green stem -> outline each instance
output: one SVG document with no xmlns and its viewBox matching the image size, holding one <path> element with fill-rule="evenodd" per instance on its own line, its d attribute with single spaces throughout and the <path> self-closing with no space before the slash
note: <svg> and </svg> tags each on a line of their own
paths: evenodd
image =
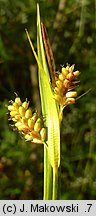
<svg viewBox="0 0 96 216">
<path fill-rule="evenodd" d="M 55 168 L 54 166 L 53 171 L 53 191 L 52 200 L 56 200 L 58 197 L 58 168 Z"/>
<path fill-rule="evenodd" d="M 46 200 L 51 200 L 52 198 L 52 168 L 49 161 L 48 155 L 48 151 L 45 145 L 44 147 L 44 195 L 43 199 Z"/>
<path fill-rule="evenodd" d="M 47 150 L 45 146 L 44 147 L 44 195 L 43 199 L 46 200 L 47 196 L 46 198 L 47 190 L 47 159 L 46 161 L 47 155 Z"/>
</svg>

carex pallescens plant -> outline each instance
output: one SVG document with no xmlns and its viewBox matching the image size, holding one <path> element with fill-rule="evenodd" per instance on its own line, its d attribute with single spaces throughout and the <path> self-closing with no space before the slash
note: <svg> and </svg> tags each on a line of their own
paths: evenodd
<svg viewBox="0 0 96 216">
<path fill-rule="evenodd" d="M 37 4 L 37 45 L 38 55 L 35 51 L 27 29 L 26 32 L 27 36 L 32 50 L 38 65 L 38 70 L 39 84 L 41 100 L 42 112 L 43 117 L 45 122 L 39 118 L 37 112 L 33 113 L 29 106 L 29 102 L 26 101 L 22 103 L 20 98 L 17 95 L 14 102 L 12 101 L 8 108 L 10 112 L 11 120 L 13 120 L 14 124 L 18 130 L 22 133 L 26 140 L 34 143 L 44 144 L 44 200 L 53 199 L 59 199 L 58 194 L 59 189 L 58 182 L 58 172 L 60 165 L 60 126 L 63 116 L 63 110 L 67 105 L 74 104 L 76 100 L 77 93 L 74 89 L 78 84 L 78 76 L 80 72 L 78 70 L 74 71 L 74 65 L 70 66 L 70 65 L 61 68 L 61 72 L 56 73 L 55 65 L 52 51 L 46 30 L 43 23 L 41 25 L 40 18 L 39 7 Z"/>
</svg>

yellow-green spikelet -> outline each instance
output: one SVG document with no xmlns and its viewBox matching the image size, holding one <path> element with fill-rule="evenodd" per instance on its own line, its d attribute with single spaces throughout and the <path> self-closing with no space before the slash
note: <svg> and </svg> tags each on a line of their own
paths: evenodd
<svg viewBox="0 0 96 216">
<path fill-rule="evenodd" d="M 69 65 L 65 68 L 66 67 L 62 67 L 61 74 L 58 75 L 58 79 L 57 79 L 55 88 L 54 89 L 54 97 L 56 101 L 57 101 L 59 105 L 64 106 L 64 107 L 70 104 L 71 104 L 75 103 L 75 99 L 77 96 L 77 92 L 72 90 L 76 87 L 76 85 L 79 81 L 78 82 L 77 78 L 80 73 L 79 71 L 74 71 L 74 65 L 70 66 Z"/>
<path fill-rule="evenodd" d="M 29 141 L 42 144 L 45 142 L 46 138 L 46 129 L 44 128 L 43 121 L 38 117 L 37 113 L 32 113 L 32 111 L 29 107 L 29 102 L 25 101 L 22 103 L 20 98 L 16 96 L 15 101 L 16 102 L 12 102 L 12 104 L 8 106 L 8 109 L 10 113 L 11 121 L 12 119 L 14 123 L 15 121 L 15 126 L 24 136 L 27 141 Z"/>
</svg>

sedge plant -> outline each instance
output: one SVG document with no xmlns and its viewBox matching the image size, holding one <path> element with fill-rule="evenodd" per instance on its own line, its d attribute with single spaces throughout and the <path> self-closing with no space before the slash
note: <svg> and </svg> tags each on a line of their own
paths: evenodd
<svg viewBox="0 0 96 216">
<path fill-rule="evenodd" d="M 63 111 L 66 106 L 72 104 L 76 102 L 77 93 L 74 89 L 77 85 L 79 81 L 78 79 L 79 71 L 74 71 L 74 65 L 71 66 L 67 64 L 67 66 L 61 68 L 61 72 L 56 73 L 55 65 L 52 51 L 44 24 L 40 20 L 39 4 L 37 7 L 37 53 L 35 52 L 34 47 L 27 30 L 26 31 L 27 36 L 33 53 L 37 62 L 38 68 L 39 85 L 41 101 L 42 114 L 43 118 L 42 119 L 39 117 L 37 112 L 33 112 L 29 106 L 29 102 L 27 100 L 23 102 L 21 101 L 20 97 L 16 95 L 15 101 L 12 101 L 8 108 L 10 115 L 11 120 L 13 121 L 16 128 L 21 132 L 24 137 L 26 141 L 30 141 L 33 145 L 35 143 L 38 144 L 43 144 L 44 148 L 44 193 L 43 200 L 54 200 L 59 199 L 60 190 L 58 182 L 59 182 L 60 158 L 60 128 L 61 122 L 63 118 Z"/>
</svg>

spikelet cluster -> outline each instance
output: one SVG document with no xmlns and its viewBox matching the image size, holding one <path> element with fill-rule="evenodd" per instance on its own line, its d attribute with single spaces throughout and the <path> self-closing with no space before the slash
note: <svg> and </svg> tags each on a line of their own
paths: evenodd
<svg viewBox="0 0 96 216">
<path fill-rule="evenodd" d="M 32 111 L 29 107 L 29 102 L 25 101 L 22 103 L 20 98 L 16 96 L 15 101 L 11 101 L 11 105 L 8 106 L 8 109 L 10 113 L 10 119 L 14 122 L 15 126 L 24 136 L 26 140 L 27 141 L 31 141 L 31 142 L 43 144 L 46 138 L 46 130 L 43 125 L 43 120 L 42 120 L 38 117 L 37 112 L 32 113 Z"/>
<path fill-rule="evenodd" d="M 62 71 L 61 72 L 58 76 L 57 80 L 56 81 L 56 85 L 54 89 L 54 97 L 57 101 L 59 105 L 66 106 L 70 104 L 74 104 L 76 100 L 77 94 L 77 93 L 78 92 L 74 91 L 74 89 L 77 85 L 79 81 L 78 80 L 77 78 L 80 73 L 79 71 L 74 71 L 74 65 L 71 66 L 67 65 L 66 67 L 62 67 Z"/>
</svg>

